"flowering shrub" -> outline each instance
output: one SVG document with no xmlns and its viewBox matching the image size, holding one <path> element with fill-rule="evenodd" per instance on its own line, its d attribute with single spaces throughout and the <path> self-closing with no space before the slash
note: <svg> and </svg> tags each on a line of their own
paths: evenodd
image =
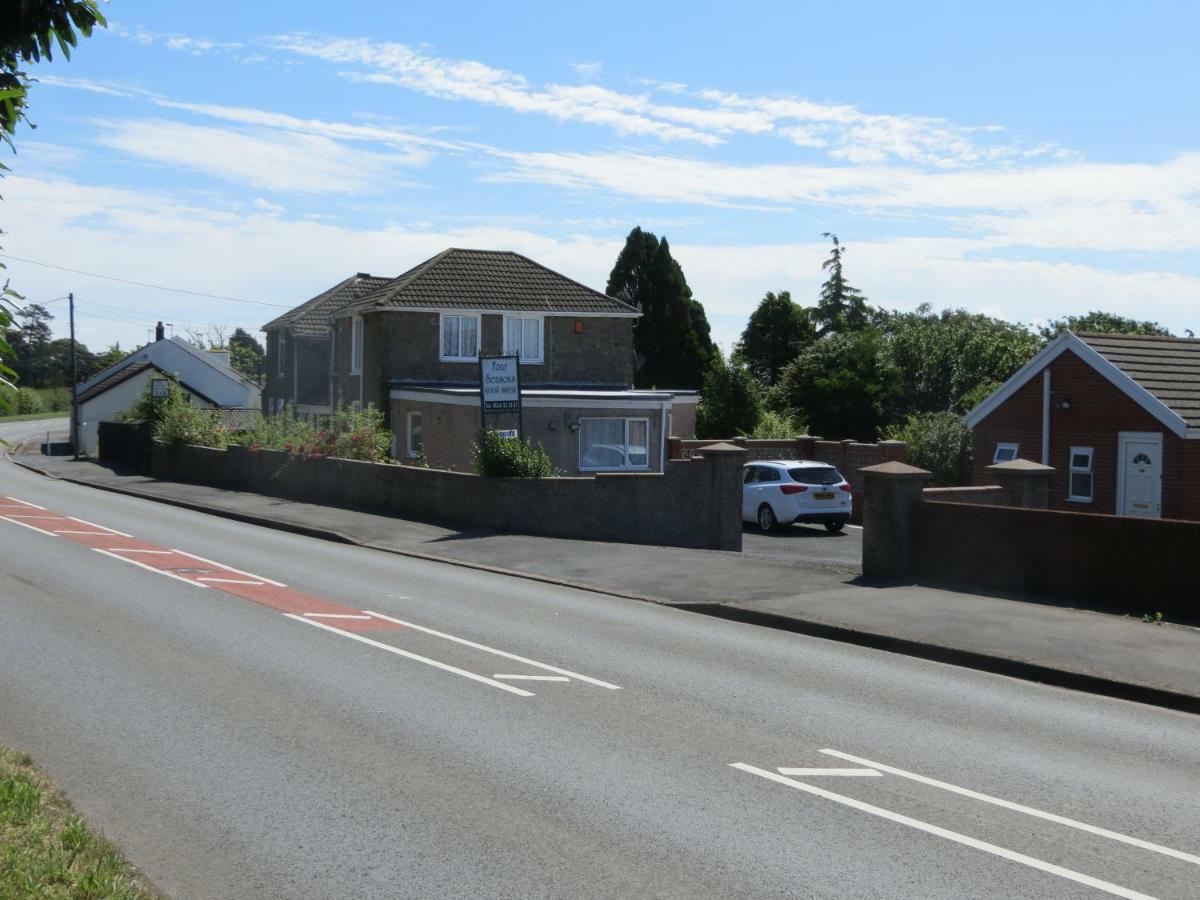
<svg viewBox="0 0 1200 900">
<path fill-rule="evenodd" d="M 174 378 L 167 378 L 167 395 L 163 397 L 153 397 L 152 384 L 148 384 L 139 398 L 132 406 L 118 417 L 120 421 L 135 421 L 146 422 L 151 426 L 154 438 L 173 448 L 183 445 L 194 445 L 219 448 L 224 448 L 229 440 L 229 433 L 221 423 L 219 414 L 214 410 L 192 406 L 189 397 Z"/>
<path fill-rule="evenodd" d="M 237 441 L 252 450 L 269 449 L 287 452 L 292 457 L 311 459 L 331 457 L 372 462 L 390 462 L 391 434 L 384 426 L 383 413 L 373 407 L 360 411 L 341 407 L 332 415 L 312 421 L 295 419 L 287 408 L 280 414 L 265 418 L 254 428 L 241 433 Z"/>
</svg>

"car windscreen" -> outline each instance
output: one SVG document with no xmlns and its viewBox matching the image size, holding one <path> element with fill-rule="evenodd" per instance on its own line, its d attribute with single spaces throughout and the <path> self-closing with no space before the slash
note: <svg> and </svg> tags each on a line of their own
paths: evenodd
<svg viewBox="0 0 1200 900">
<path fill-rule="evenodd" d="M 788 470 L 789 475 L 794 482 L 811 485 L 839 484 L 844 480 L 841 474 L 835 469 L 831 467 L 805 467 L 803 468 L 792 468 Z"/>
</svg>

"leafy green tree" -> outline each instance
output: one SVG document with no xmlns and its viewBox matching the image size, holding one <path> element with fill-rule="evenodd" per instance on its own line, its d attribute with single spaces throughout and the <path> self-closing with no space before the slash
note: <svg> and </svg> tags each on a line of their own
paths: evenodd
<svg viewBox="0 0 1200 900">
<path fill-rule="evenodd" d="M 640 387 L 695 389 L 701 386 L 705 374 L 719 356 L 711 339 L 710 328 L 702 305 L 694 299 L 681 267 L 671 254 L 668 241 L 635 227 L 630 233 L 609 277 L 606 293 L 641 309 L 643 314 L 634 327 L 634 348 L 639 360 L 634 382 Z"/>
<path fill-rule="evenodd" d="M 1025 326 L 960 309 L 934 313 L 928 303 L 909 313 L 884 313 L 880 318 L 893 361 L 902 374 L 903 413 L 939 412 L 947 410 L 965 411 L 976 405 L 970 401 L 983 385 L 995 385 L 1004 382 L 1042 348 L 1042 341 Z"/>
<path fill-rule="evenodd" d="M 802 420 L 790 414 L 765 410 L 750 436 L 757 439 L 773 439 L 777 440 L 790 439 L 805 433 L 807 429 Z"/>
<path fill-rule="evenodd" d="M 53 335 L 49 323 L 54 317 L 44 306 L 37 304 L 28 304 L 17 313 L 18 327 L 9 330 L 6 336 L 13 359 L 12 367 L 16 378 L 32 387 L 46 386 L 51 368 L 48 361 L 48 349 Z"/>
<path fill-rule="evenodd" d="M 95 362 L 96 367 L 95 371 L 99 372 L 123 360 L 129 354 L 121 348 L 118 341 L 112 345 L 104 352 L 96 355 Z"/>
<path fill-rule="evenodd" d="M 791 362 L 800 351 L 814 340 L 816 335 L 808 310 L 792 301 L 789 291 L 768 292 L 752 314 L 738 344 L 734 348 L 733 359 L 746 365 L 752 374 L 765 385 L 773 385 L 786 365 Z"/>
<path fill-rule="evenodd" d="M 17 124 L 26 118 L 29 85 L 33 80 L 20 68 L 25 64 L 51 59 L 54 42 L 68 60 L 79 33 L 89 37 L 95 25 L 107 25 L 95 0 L 7 0 L 0 16 L 0 139 L 12 147 Z M 0 284 L 0 385 L 11 385 L 18 374 L 11 365 L 13 350 L 7 339 L 13 322 L 13 313 L 20 308 L 21 295 L 11 288 L 9 279 L 5 278 Z M 0 392 L 0 412 L 8 406 L 4 392 Z M 8 166 L 0 162 L 0 178 L 8 171 Z M 7 268 L 0 262 L 0 273 Z"/>
<path fill-rule="evenodd" d="M 265 352 L 263 346 L 250 334 L 241 327 L 237 327 L 228 341 L 228 347 L 230 351 L 232 367 L 248 379 L 257 383 L 261 380 L 263 373 Z"/>
<path fill-rule="evenodd" d="M 1101 311 L 1090 311 L 1084 315 L 1067 317 L 1053 321 L 1047 326 L 1040 329 L 1042 336 L 1049 341 L 1063 331 L 1068 329 L 1075 332 L 1094 332 L 1124 334 L 1170 336 L 1171 332 L 1159 323 L 1148 321 L 1140 321 Z"/>
<path fill-rule="evenodd" d="M 778 410 L 806 417 L 811 432 L 832 439 L 852 438 L 861 441 L 874 441 L 880 429 L 890 420 L 902 384 L 901 373 L 892 361 L 883 334 L 877 329 L 869 327 L 857 331 L 831 334 L 813 343 L 785 368 L 772 398 Z"/>
<path fill-rule="evenodd" d="M 823 283 L 817 307 L 812 315 L 813 320 L 820 326 L 819 334 L 823 335 L 832 332 L 856 331 L 866 327 L 870 322 L 871 310 L 864 295 L 845 280 L 843 268 L 843 259 L 845 248 L 834 233 L 826 232 L 821 236 L 832 239 L 832 249 L 830 255 L 822 264 L 822 270 L 829 273 L 827 280 Z"/>
<path fill-rule="evenodd" d="M 697 414 L 696 432 L 699 438 L 727 438 L 751 435 L 756 428 L 763 412 L 762 387 L 748 369 L 734 361 L 727 364 L 720 361 L 709 369 L 704 378 Z"/>
<path fill-rule="evenodd" d="M 950 411 L 911 413 L 902 424 L 889 427 L 885 432 L 886 438 L 905 441 L 907 445 L 907 460 L 910 464 L 932 471 L 936 486 L 956 486 L 970 483 L 973 457 L 972 436 L 959 414 Z"/>
</svg>

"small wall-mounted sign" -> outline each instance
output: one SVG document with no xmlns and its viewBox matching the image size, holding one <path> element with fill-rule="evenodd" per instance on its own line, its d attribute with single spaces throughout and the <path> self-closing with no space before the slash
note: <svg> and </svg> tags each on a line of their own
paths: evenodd
<svg viewBox="0 0 1200 900">
<path fill-rule="evenodd" d="M 151 396 L 154 398 L 165 398 L 169 396 L 169 383 L 167 379 L 163 378 L 156 378 L 151 380 Z"/>
<path fill-rule="evenodd" d="M 497 429 L 492 431 L 500 437 L 507 439 L 518 439 L 518 433 L 517 429 Z"/>
</svg>

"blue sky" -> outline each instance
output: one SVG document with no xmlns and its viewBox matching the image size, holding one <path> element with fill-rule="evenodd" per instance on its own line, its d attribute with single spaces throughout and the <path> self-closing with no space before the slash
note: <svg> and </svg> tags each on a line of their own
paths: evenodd
<svg viewBox="0 0 1200 900">
<path fill-rule="evenodd" d="M 35 302 L 77 293 L 81 339 L 93 348 L 137 344 L 159 317 L 182 328 L 257 326 L 356 271 L 393 275 L 450 245 L 515 249 L 601 290 L 625 235 L 634 224 L 666 235 L 727 351 L 765 290 L 789 289 L 800 302 L 814 303 L 827 246 L 819 234 L 835 230 L 848 246 L 847 275 L 879 306 L 960 306 L 1028 323 L 1098 308 L 1200 331 L 1200 123 L 1196 113 L 1196 4 L 1019 3 L 827 4 L 434 4 L 209 2 L 203 5 L 117 0 L 104 6 L 112 27 L 80 45 L 72 61 L 37 66 L 30 113 L 38 129 L 19 133 L 0 216 L 13 284 Z M 58 271 L 14 258 L 244 300 L 248 303 L 160 291 Z"/>
</svg>

